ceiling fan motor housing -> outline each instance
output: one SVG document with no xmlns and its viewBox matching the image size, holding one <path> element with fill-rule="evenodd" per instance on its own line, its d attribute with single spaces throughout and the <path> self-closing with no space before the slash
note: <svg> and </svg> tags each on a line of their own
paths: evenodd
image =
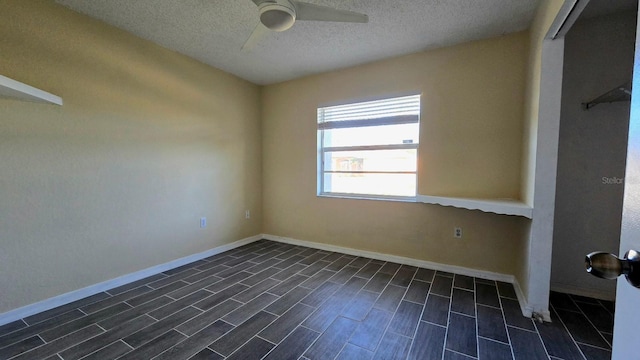
<svg viewBox="0 0 640 360">
<path fill-rule="evenodd" d="M 271 30 L 280 32 L 288 29 L 292 27 L 296 18 L 296 14 L 293 7 L 289 7 L 280 3 L 264 3 L 259 7 L 260 15 L 260 20 L 264 26 Z"/>
</svg>

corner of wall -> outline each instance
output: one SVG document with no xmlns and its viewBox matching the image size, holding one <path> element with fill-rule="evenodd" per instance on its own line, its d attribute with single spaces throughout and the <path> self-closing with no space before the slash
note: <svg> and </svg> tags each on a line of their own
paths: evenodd
<svg viewBox="0 0 640 360">
<path fill-rule="evenodd" d="M 521 187 L 521 200 L 530 206 L 534 206 L 534 188 L 536 167 L 539 107 L 541 70 L 542 66 L 542 43 L 552 23 L 566 0 L 543 0 L 537 10 L 529 32 L 529 47 L 527 77 L 527 82 L 525 92 L 523 144 Z"/>
<path fill-rule="evenodd" d="M 529 47 L 527 77 L 525 96 L 523 136 L 523 150 L 521 180 L 521 200 L 534 208 L 532 220 L 523 235 L 523 242 L 524 246 L 521 250 L 522 261 L 516 278 L 520 287 L 520 294 L 526 299 L 520 302 L 527 304 L 523 309 L 523 313 L 536 312 L 548 318 L 548 302 L 540 300 L 549 295 L 547 290 L 545 295 L 541 289 L 549 289 L 549 284 L 540 284 L 542 277 L 532 278 L 532 266 L 546 266 L 545 262 L 540 263 L 540 259 L 544 254 L 539 253 L 549 247 L 544 238 L 536 238 L 533 227 L 536 223 L 554 220 L 548 219 L 536 209 L 534 200 L 536 181 L 536 176 L 539 148 L 538 144 L 540 95 L 541 89 L 543 43 L 548 31 L 566 0 L 543 0 L 537 10 L 529 32 Z M 546 271 L 550 272 L 550 260 Z M 541 240 L 544 244 L 538 244 Z"/>
</svg>

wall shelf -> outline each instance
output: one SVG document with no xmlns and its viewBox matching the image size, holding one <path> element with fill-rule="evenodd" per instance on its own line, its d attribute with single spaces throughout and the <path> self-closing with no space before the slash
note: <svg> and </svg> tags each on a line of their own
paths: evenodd
<svg viewBox="0 0 640 360">
<path fill-rule="evenodd" d="M 62 98 L 47 92 L 25 84 L 7 77 L 0 75 L 0 98 L 5 98 L 16 99 L 26 101 L 36 102 L 60 105 L 64 105 Z"/>
<path fill-rule="evenodd" d="M 631 81 L 630 81 L 613 89 L 586 103 L 582 103 L 582 107 L 584 110 L 588 110 L 594 107 L 599 104 L 605 103 L 609 103 L 625 101 L 631 101 L 631 91 L 632 85 Z"/>
<path fill-rule="evenodd" d="M 423 195 L 417 195 L 416 199 L 419 202 L 444 206 L 448 206 L 471 210 L 478 210 L 497 214 L 519 216 L 531 219 L 532 217 L 533 208 L 530 206 L 518 200 L 506 199 L 486 199 L 468 198 L 446 197 Z"/>
</svg>

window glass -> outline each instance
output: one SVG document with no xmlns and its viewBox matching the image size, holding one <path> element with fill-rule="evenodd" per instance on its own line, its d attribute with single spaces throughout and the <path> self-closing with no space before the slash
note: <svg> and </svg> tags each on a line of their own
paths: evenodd
<svg viewBox="0 0 640 360">
<path fill-rule="evenodd" d="M 419 123 L 411 124 L 388 125 L 378 126 L 346 128 L 332 129 L 324 130 L 323 145 L 325 147 L 360 146 L 373 145 L 385 145 L 411 143 L 418 144 L 418 135 Z"/>
<path fill-rule="evenodd" d="M 411 197 L 415 196 L 416 178 L 414 174 L 370 174 L 372 173 L 359 174 L 325 173 L 324 176 L 325 192 L 329 193 L 363 195 L 375 195 L 388 196 Z"/>
<path fill-rule="evenodd" d="M 318 109 L 318 169 L 319 195 L 349 196 L 386 199 L 391 198 L 405 199 L 416 197 L 417 175 L 417 159 L 419 136 L 420 95 L 410 96 L 321 108 Z"/>
<path fill-rule="evenodd" d="M 416 172 L 417 156 L 417 150 L 413 149 L 401 149 L 399 150 L 378 150 L 356 151 L 347 151 L 325 152 L 324 167 L 324 171 L 346 171 L 369 172 Z"/>
</svg>

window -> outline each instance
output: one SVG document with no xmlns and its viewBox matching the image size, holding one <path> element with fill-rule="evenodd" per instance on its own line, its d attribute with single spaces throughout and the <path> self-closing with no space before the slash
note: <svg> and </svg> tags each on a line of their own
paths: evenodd
<svg viewBox="0 0 640 360">
<path fill-rule="evenodd" d="M 416 177 L 419 131 L 420 95 L 409 96 L 329 107 L 318 108 L 318 195 L 326 195 L 368 198 L 401 199 L 415 198 L 417 182 Z"/>
</svg>

